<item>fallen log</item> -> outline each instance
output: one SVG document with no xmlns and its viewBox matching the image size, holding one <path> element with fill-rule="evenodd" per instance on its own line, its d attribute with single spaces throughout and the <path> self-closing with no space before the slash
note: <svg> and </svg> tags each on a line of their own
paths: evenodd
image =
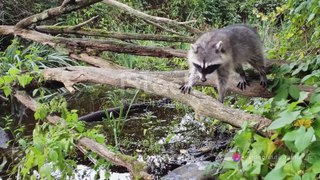
<svg viewBox="0 0 320 180">
<path fill-rule="evenodd" d="M 190 105 L 194 109 L 196 113 L 200 115 L 212 117 L 237 127 L 241 127 L 246 122 L 247 122 L 254 127 L 253 124 L 259 125 L 255 127 L 260 133 L 264 133 L 265 128 L 271 123 L 271 120 L 257 115 L 249 114 L 239 110 L 226 107 L 218 101 L 209 96 L 194 90 L 189 94 L 182 94 L 179 89 L 180 85 L 179 84 L 164 80 L 154 76 L 149 76 L 143 73 L 139 73 L 129 70 L 124 70 L 106 69 L 91 67 L 70 67 L 66 68 L 53 68 L 44 70 L 44 80 L 53 80 L 62 82 L 71 93 L 75 91 L 72 86 L 76 83 L 82 82 L 86 82 L 102 84 L 107 84 L 119 87 L 130 87 L 143 90 L 148 93 L 154 94 L 182 102 Z"/>
</svg>

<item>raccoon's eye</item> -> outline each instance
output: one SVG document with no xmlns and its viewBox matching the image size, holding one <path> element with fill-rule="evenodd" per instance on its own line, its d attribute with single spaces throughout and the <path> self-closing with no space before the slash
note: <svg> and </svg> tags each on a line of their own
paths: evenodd
<svg viewBox="0 0 320 180">
<path fill-rule="evenodd" d="M 201 72 L 202 72 L 202 69 L 200 65 L 193 63 L 193 64 L 198 71 Z"/>
<path fill-rule="evenodd" d="M 219 68 L 221 64 L 213 64 L 215 65 L 211 65 L 206 68 L 205 71 L 206 74 L 210 74 L 214 72 L 215 70 Z"/>
<path fill-rule="evenodd" d="M 221 52 L 221 53 L 225 53 L 225 49 L 222 48 L 220 51 L 217 49 L 216 48 L 215 53 L 217 53 L 217 54 Z"/>
</svg>

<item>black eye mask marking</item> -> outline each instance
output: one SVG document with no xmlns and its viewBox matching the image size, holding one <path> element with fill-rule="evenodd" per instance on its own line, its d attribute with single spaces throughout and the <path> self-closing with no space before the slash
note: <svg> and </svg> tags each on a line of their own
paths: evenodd
<svg viewBox="0 0 320 180">
<path fill-rule="evenodd" d="M 214 64 L 216 65 L 211 65 L 206 68 L 205 69 L 205 74 L 210 74 L 214 72 L 215 70 L 219 68 L 221 64 Z"/>
<path fill-rule="evenodd" d="M 214 72 L 215 70 L 219 68 L 221 64 L 217 64 L 211 65 L 205 68 L 203 68 L 199 65 L 194 63 L 193 64 L 198 71 L 203 74 L 210 74 Z"/>
</svg>

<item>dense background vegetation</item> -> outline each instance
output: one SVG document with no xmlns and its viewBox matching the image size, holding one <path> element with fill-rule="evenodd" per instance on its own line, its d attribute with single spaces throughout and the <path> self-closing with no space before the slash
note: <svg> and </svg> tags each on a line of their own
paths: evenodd
<svg viewBox="0 0 320 180">
<path fill-rule="evenodd" d="M 268 129 L 273 131 L 272 137 L 264 137 L 257 134 L 246 126 L 237 132 L 229 152 L 241 154 L 241 161 L 235 162 L 227 155 L 219 172 L 220 179 L 258 179 L 263 176 L 267 179 L 314 179 L 319 176 L 320 168 L 319 142 L 320 132 L 319 114 L 320 110 L 320 92 L 318 88 L 320 80 L 320 3 L 316 0 L 262 0 L 232 1 L 190 0 L 126 0 L 121 1 L 148 14 L 184 21 L 189 20 L 197 20 L 194 26 L 202 30 L 206 30 L 213 27 L 218 28 L 231 24 L 240 23 L 248 23 L 257 28 L 265 45 L 266 55 L 269 59 L 284 60 L 289 62 L 273 69 L 269 77 L 273 81 L 268 88 L 275 93 L 275 97 L 268 99 L 251 99 L 235 95 L 228 98 L 226 105 L 239 108 L 248 112 L 261 115 L 274 120 Z M 18 149 L 10 164 L 3 158 L 1 168 L 11 169 L 6 176 L 21 176 L 28 179 L 33 169 L 38 168 L 40 176 L 51 178 L 51 169 L 59 169 L 62 173 L 62 177 L 70 175 L 76 164 L 76 158 L 77 154 L 74 142 L 78 137 L 85 136 L 93 138 L 102 143 L 106 142 L 104 133 L 111 125 L 113 133 L 110 140 L 115 150 L 119 150 L 120 144 L 128 140 L 120 138 L 123 132 L 124 120 L 128 117 L 125 111 L 116 121 L 111 121 L 112 117 L 108 117 L 111 124 L 103 126 L 97 126 L 87 131 L 83 123 L 78 121 L 78 111 L 68 109 L 66 99 L 66 93 L 63 89 L 55 90 L 44 88 L 39 88 L 30 93 L 38 99 L 41 108 L 34 115 L 36 119 L 44 119 L 49 113 L 59 113 L 68 123 L 53 127 L 42 121 L 38 123 L 31 134 L 26 133 L 25 125 L 17 120 L 11 114 L 1 114 L 1 126 L 12 133 L 14 140 L 11 144 Z M 72 66 L 80 64 L 71 60 L 66 55 L 39 44 L 27 42 L 17 38 L 9 42 L 7 38 L 2 37 L 0 60 L 0 86 L 4 99 L 8 98 L 13 103 L 11 95 L 19 83 L 23 88 L 33 81 L 41 81 L 41 74 L 39 70 L 50 67 Z M 122 11 L 99 3 L 87 8 L 45 23 L 65 25 L 76 25 L 94 16 L 99 15 L 98 19 L 86 26 L 92 28 L 98 28 L 113 31 L 157 34 L 155 33 L 168 34 L 155 27 L 129 15 Z M 174 58 L 169 61 L 157 58 L 109 53 L 105 52 L 102 56 L 128 68 L 148 70 L 161 70 L 186 69 L 187 65 L 184 59 Z M 1 24 L 13 25 L 23 18 L 30 15 L 58 5 L 61 1 L 8 1 L 0 0 L 0 11 Z M 151 96 L 135 90 L 110 89 L 107 93 L 94 86 L 79 84 L 78 90 L 84 92 L 95 92 L 96 95 L 107 94 L 103 100 L 104 105 L 120 106 L 124 104 L 121 100 L 133 101 L 154 99 Z M 141 143 L 140 147 L 144 147 L 146 153 L 154 153 L 160 150 L 160 145 L 149 146 L 156 141 L 151 137 Z M 146 45 L 170 46 L 175 48 L 188 49 L 188 43 L 163 43 L 149 41 L 138 43 Z M 307 93 L 299 90 L 298 85 L 306 85 L 316 87 L 309 99 Z M 190 108 L 176 102 L 177 109 L 183 113 L 192 112 Z M 206 87 L 197 89 L 213 96 L 217 95 L 213 88 Z M 93 153 L 94 157 L 100 159 L 95 168 L 110 166 Z M 3 107 L 8 107 L 9 101 L 4 101 Z M 77 130 L 76 134 L 70 133 L 69 129 Z"/>
</svg>

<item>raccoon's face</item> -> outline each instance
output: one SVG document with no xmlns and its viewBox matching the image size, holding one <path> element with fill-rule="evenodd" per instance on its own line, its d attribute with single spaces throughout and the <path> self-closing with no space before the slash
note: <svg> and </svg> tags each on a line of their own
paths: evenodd
<svg viewBox="0 0 320 180">
<path fill-rule="evenodd" d="M 199 45 L 194 45 L 196 44 L 191 45 L 193 53 L 192 64 L 195 67 L 199 74 L 201 81 L 204 82 L 207 80 L 206 77 L 207 75 L 212 73 L 217 69 L 223 64 L 223 62 L 221 54 L 224 50 L 222 48 L 222 41 L 219 41 L 219 42 L 205 48 Z"/>
</svg>

